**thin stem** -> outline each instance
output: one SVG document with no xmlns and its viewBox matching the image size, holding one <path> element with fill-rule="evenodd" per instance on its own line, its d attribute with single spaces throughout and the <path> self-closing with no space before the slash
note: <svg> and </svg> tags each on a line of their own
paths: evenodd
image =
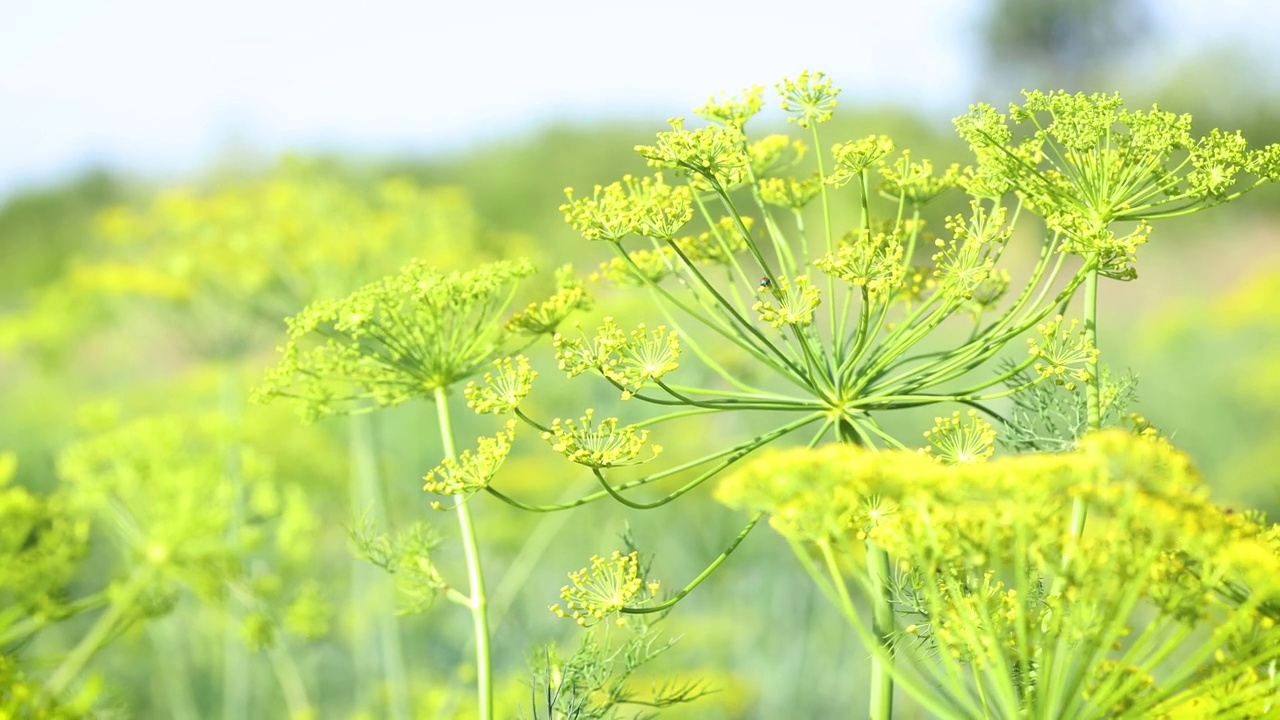
<svg viewBox="0 0 1280 720">
<path fill-rule="evenodd" d="M 889 556 L 883 548 L 867 539 L 865 546 L 870 601 L 872 605 L 872 632 L 875 639 L 885 651 L 885 656 L 877 653 L 872 657 L 869 705 L 869 717 L 873 720 L 891 720 L 893 701 L 893 679 L 891 638 L 894 627 L 892 600 L 890 593 L 891 566 Z M 841 442 L 869 446 L 865 441 L 859 439 L 864 432 L 857 421 L 849 421 L 849 425 L 857 432 L 858 436 L 850 435 L 842 422 L 837 425 L 837 437 Z M 835 570 L 833 560 L 829 559 L 834 578 L 838 583 L 840 576 Z"/>
<path fill-rule="evenodd" d="M 495 589 L 490 606 L 490 628 L 495 632 L 499 629 L 507 616 L 507 612 L 519 592 L 531 575 L 536 563 L 536 559 L 544 555 L 572 516 L 568 513 L 562 513 L 553 517 L 548 516 L 541 519 L 532 533 L 526 537 L 519 552 L 512 561 Z M 575 486 L 565 493 L 565 499 L 571 498 L 581 491 Z"/>
<path fill-rule="evenodd" d="M 872 587 L 872 631 L 875 637 L 887 650 L 891 652 L 890 640 L 894 627 L 893 610 L 890 603 L 888 582 L 891 576 L 890 561 L 885 550 L 869 540 L 866 543 L 866 556 L 870 583 Z M 876 654 L 872 659 L 869 706 L 869 715 L 872 720 L 891 720 L 893 704 L 893 680 L 890 668 L 892 658 L 885 659 Z"/>
<path fill-rule="evenodd" d="M 136 572 L 130 577 L 119 594 L 113 597 L 112 602 L 89 631 L 64 659 L 45 684 L 43 690 L 44 697 L 48 700 L 56 699 L 64 693 L 70 685 L 81 673 L 92 658 L 121 626 L 128 622 L 127 615 L 136 608 L 134 602 L 150 580 L 150 573 L 144 570 Z"/>
<path fill-rule="evenodd" d="M 157 656 L 166 658 L 166 670 L 161 674 L 167 696 L 167 707 L 170 717 L 176 720 L 197 720 L 201 717 L 191 685 L 192 674 L 187 661 L 189 654 L 182 643 L 183 637 L 175 627 L 176 618 L 168 617 L 148 623 L 147 632 L 151 639 Z"/>
<path fill-rule="evenodd" d="M 482 720 L 493 720 L 493 698 L 490 637 L 487 613 L 488 600 L 485 590 L 477 539 L 469 509 L 470 502 L 459 502 L 454 511 L 457 516 L 469 578 L 470 594 L 467 604 L 472 614 L 476 647 L 476 658 L 478 717 Z M 444 388 L 437 385 L 434 394 L 444 452 L 447 459 L 456 459 L 457 455 Z"/>
<path fill-rule="evenodd" d="M 1084 299 L 1084 325 L 1086 342 L 1089 347 L 1097 348 L 1097 295 L 1099 275 L 1096 258 L 1091 261 L 1091 266 L 1086 275 Z M 1087 518 L 1087 503 L 1083 497 L 1078 496 L 1073 499 L 1069 540 L 1063 554 L 1063 568 L 1065 569 L 1084 529 Z M 1086 385 L 1087 425 L 1089 431 L 1099 430 L 1101 426 L 1101 372 L 1095 372 Z"/>
<path fill-rule="evenodd" d="M 223 636 L 222 713 L 224 720 L 238 720 L 249 716 L 252 679 L 250 658 L 239 634 L 241 606 L 234 602 L 228 604 L 226 623 Z M 232 547 L 239 547 L 239 537 L 244 518 L 244 480 L 240 466 L 240 448 L 237 439 L 228 444 L 225 461 L 225 475 L 233 493 L 229 508 L 228 539 Z M 236 368 L 228 363 L 222 370 L 220 409 L 233 427 L 240 427 L 242 409 L 241 404 L 243 392 Z"/>
<path fill-rule="evenodd" d="M 648 484 L 722 457 L 726 458 L 721 463 L 675 491 L 658 503 L 664 504 L 696 487 L 707 479 L 760 447 L 819 419 L 823 415 L 815 413 L 792 422 L 733 446 L 649 475 L 613 486 L 606 485 L 605 489 L 571 501 L 550 505 L 538 505 L 519 501 L 489 486 L 485 488 L 486 492 L 514 507 L 533 512 L 555 512 L 573 508 L 611 496 L 617 499 L 622 491 Z M 597 469 L 596 474 L 599 482 L 604 483 Z M 623 499 L 624 505 L 631 502 Z"/>
<path fill-rule="evenodd" d="M 8 626 L 0 634 L 0 647 L 9 646 L 36 633 L 55 621 L 48 615 L 30 615 Z M 58 612 L 63 613 L 58 616 L 63 619 L 107 605 L 110 599 L 108 593 L 104 591 L 99 591 L 60 607 Z"/>
<path fill-rule="evenodd" d="M 302 676 L 292 654 L 289 650 L 285 638 L 281 638 L 268 650 L 268 657 L 284 696 L 286 707 L 291 718 L 301 718 L 309 716 L 313 711 Z"/>
<path fill-rule="evenodd" d="M 644 510 L 660 507 L 693 490 L 712 477 L 757 448 L 823 417 L 821 413 L 813 413 L 767 433 L 733 449 L 726 459 L 661 499 L 651 502 L 640 502 L 631 500 L 622 495 L 619 488 L 614 488 L 605 478 L 600 468 L 592 468 L 593 473 L 604 490 L 618 502 L 633 509 Z M 664 475 L 672 474 L 672 471 L 666 471 Z"/>
<path fill-rule="evenodd" d="M 353 556 L 352 577 L 355 600 L 352 616 L 356 635 L 356 688 L 357 698 L 369 689 L 370 668 L 373 664 L 374 646 L 380 648 L 388 693 L 389 712 L 397 720 L 407 720 L 411 717 L 409 693 L 397 619 L 394 606 L 394 586 L 390 575 L 379 571 Z M 348 426 L 351 469 L 350 488 L 353 514 L 370 514 L 372 523 L 383 526 L 387 519 L 376 459 L 377 454 L 371 416 L 350 417 Z M 373 623 L 376 627 L 376 639 L 370 633 L 370 619 L 366 610 L 371 606 L 377 609 Z"/>
<path fill-rule="evenodd" d="M 716 570 L 719 566 L 725 562 L 738 546 L 750 533 L 766 513 L 762 511 L 755 514 L 749 522 L 719 556 L 714 560 L 691 582 L 669 599 L 657 605 L 641 608 L 623 608 L 621 612 L 629 614 L 650 614 L 664 611 L 672 607 L 691 592 Z"/>
</svg>

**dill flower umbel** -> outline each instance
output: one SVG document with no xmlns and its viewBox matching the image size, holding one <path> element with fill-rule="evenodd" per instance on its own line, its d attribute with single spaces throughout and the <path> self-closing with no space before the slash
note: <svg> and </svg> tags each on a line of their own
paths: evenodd
<svg viewBox="0 0 1280 720">
<path fill-rule="evenodd" d="M 483 378 L 483 386 L 474 382 L 469 382 L 464 392 L 469 407 L 479 414 L 504 414 L 513 411 L 528 394 L 537 375 L 531 368 L 527 357 L 520 355 L 514 358 L 508 357 L 493 361 L 496 372 L 486 371 Z"/>
<path fill-rule="evenodd" d="M 793 79 L 785 79 L 776 86 L 779 93 L 782 97 L 782 109 L 789 114 L 788 122 L 793 122 L 802 128 L 808 129 L 814 124 L 825 122 L 830 119 L 837 104 L 836 98 L 840 91 L 824 73 L 805 70 Z"/>
<path fill-rule="evenodd" d="M 911 162 L 909 150 L 903 150 L 902 155 L 890 165 L 883 160 L 878 161 L 878 170 L 883 179 L 879 190 L 882 195 L 895 199 L 901 196 L 916 206 L 923 205 L 935 199 L 945 191 L 957 185 L 960 169 L 958 164 L 952 164 L 939 175 L 934 175 L 932 161 Z"/>
<path fill-rule="evenodd" d="M 822 186 L 820 178 L 816 175 L 803 180 L 798 180 L 792 177 L 782 178 L 764 178 L 759 183 L 759 190 L 761 198 L 765 203 L 794 210 L 801 210 L 819 195 Z"/>
<path fill-rule="evenodd" d="M 308 419 L 357 410 L 368 404 L 390 406 L 421 397 L 473 375 L 494 360 L 513 340 L 513 331 L 502 316 L 517 283 L 534 272 L 528 260 L 495 262 L 464 272 L 443 273 L 421 261 L 413 261 L 398 274 L 360 288 L 344 299 L 316 302 L 288 321 L 289 337 L 278 366 L 268 370 L 264 384 L 254 396 L 261 402 L 276 397 L 296 398 Z"/>
<path fill-rule="evenodd" d="M 985 103 L 971 106 L 969 113 L 954 120 L 957 130 L 978 157 L 978 166 L 965 177 L 969 192 L 992 198 L 1014 189 L 1034 211 L 1067 236 L 1063 251 L 1097 259 L 1100 271 L 1107 277 L 1128 280 L 1137 276 L 1132 266 L 1136 247 L 1145 242 L 1151 229 L 1140 221 L 1201 210 L 1274 178 L 1274 162 L 1267 159 L 1280 157 L 1280 148 L 1274 145 L 1251 151 L 1242 135 L 1215 129 L 1198 138 L 1191 131 L 1191 117 L 1152 108 L 1148 111 L 1126 109 L 1119 95 L 1030 91 L 1023 105 L 1011 105 L 1007 117 Z M 1016 141 L 1010 124 L 1030 124 L 1034 132 Z M 1112 226 L 1117 223 L 1139 223 L 1129 234 L 1117 233 Z M 1244 172 L 1255 176 L 1253 184 L 1242 182 Z"/>
<path fill-rule="evenodd" d="M 807 275 L 802 275 L 793 279 L 780 278 L 776 288 L 762 288 L 762 291 L 771 292 L 777 302 L 763 299 L 756 302 L 752 307 L 760 316 L 761 320 L 777 328 L 787 325 L 799 327 L 804 327 L 813 323 L 814 313 L 821 303 L 821 290 L 813 285 Z"/>
<path fill-rule="evenodd" d="M 749 216 L 741 216 L 737 218 L 726 216 L 717 221 L 710 229 L 697 235 L 678 238 L 673 242 L 683 258 L 694 263 L 729 264 L 735 255 L 746 250 L 748 246 L 747 239 L 739 228 L 738 223 L 749 233 L 754 224 L 754 219 Z"/>
<path fill-rule="evenodd" d="M 616 549 L 608 559 L 593 555 L 589 567 L 569 574 L 570 584 L 563 587 L 560 595 L 565 607 L 558 604 L 551 606 L 551 611 L 559 617 L 574 619 L 579 625 L 590 626 L 614 615 L 619 626 L 626 624 L 626 616 L 621 612 L 626 608 L 638 607 L 655 597 L 660 583 L 642 578 L 638 553 L 634 552 L 624 555 Z"/>
<path fill-rule="evenodd" d="M 702 106 L 694 110 L 694 114 L 716 123 L 742 130 L 748 119 L 760 112 L 764 104 L 763 98 L 764 88 L 759 85 L 754 85 L 743 92 L 742 98 L 728 97 L 722 92 L 719 99 L 712 97 Z"/>
<path fill-rule="evenodd" d="M 617 325 L 612 317 L 605 317 L 594 336 L 589 337 L 582 331 L 579 322 L 573 325 L 579 332 L 579 338 L 570 338 L 558 333 L 552 337 L 556 352 L 555 356 L 559 367 L 571 378 L 589 370 L 596 370 L 607 377 L 611 375 L 618 361 L 615 353 L 627 343 L 626 335 Z"/>
<path fill-rule="evenodd" d="M 683 129 L 683 119 L 674 118 L 669 121 L 673 130 L 658 133 L 654 146 L 637 145 L 634 149 L 654 167 L 677 169 L 681 174 L 696 176 L 725 188 L 736 186 L 746 180 L 749 161 L 744 149 L 745 137 L 739 129 L 726 126 L 713 126 L 690 130 Z"/>
<path fill-rule="evenodd" d="M 896 291 L 903 278 L 904 239 L 897 233 L 871 233 L 856 229 L 845 235 L 834 253 L 819 258 L 813 263 L 820 271 L 867 291 L 870 298 L 879 298 Z"/>
<path fill-rule="evenodd" d="M 1078 320 L 1073 318 L 1064 329 L 1064 318 L 1060 314 L 1052 320 L 1037 326 L 1041 339 L 1028 338 L 1029 353 L 1043 361 L 1032 366 L 1041 377 L 1063 385 L 1069 390 L 1075 387 L 1074 381 L 1086 382 L 1093 377 L 1100 351 L 1090 344 Z"/>
<path fill-rule="evenodd" d="M 996 432 L 990 424 L 978 417 L 976 410 L 969 410 L 963 418 L 958 410 L 949 417 L 935 417 L 935 425 L 923 434 L 930 445 L 919 452 L 943 464 L 960 464 L 984 462 L 993 455 Z"/>
<path fill-rule="evenodd" d="M 1257 517 L 1224 511 L 1210 503 L 1189 460 L 1164 442 L 1113 430 L 1087 436 L 1073 452 L 1026 454 L 978 464 L 938 465 L 914 452 L 869 450 L 844 445 L 759 455 L 722 484 L 716 495 L 731 506 L 770 513 L 775 529 L 832 562 L 832 582 L 843 583 L 851 571 L 860 587 L 870 588 L 870 568 L 860 563 L 867 542 L 885 550 L 896 570 L 888 581 L 895 619 L 894 658 L 929 680 L 945 707 L 961 707 L 980 716 L 983 701 L 1034 715 L 1073 705 L 1091 717 L 1158 717 L 1187 708 L 1245 708 L 1256 716 L 1277 699 L 1267 669 L 1280 658 L 1280 530 Z M 1076 496 L 1089 500 L 1089 532 L 1073 536 L 1065 513 Z M 954 678 L 971 675 L 982 684 L 982 695 Z M 883 638 L 867 634 L 863 643 L 881 653 Z M 1172 666 L 1160 662 L 1175 651 L 1185 658 Z M 855 611 L 847 616 L 856 627 L 863 622 Z M 1135 642 L 1119 641 L 1134 632 Z"/>
<path fill-rule="evenodd" d="M 475 451 L 465 450 L 456 458 L 445 458 L 441 464 L 426 474 L 423 489 L 434 494 L 460 496 L 470 495 L 486 487 L 503 463 L 510 451 L 514 437 L 515 420 L 510 420 L 494 437 L 478 437 Z"/>
<path fill-rule="evenodd" d="M 554 450 L 573 462 L 589 467 L 599 469 L 640 464 L 656 458 L 662 451 L 662 446 L 650 445 L 650 455 L 643 458 L 642 453 L 649 434 L 649 430 L 641 430 L 632 425 L 620 427 L 618 418 L 605 418 L 593 427 L 594 409 L 587 409 L 579 421 L 554 419 L 549 431 L 542 433 L 543 439 L 549 442 Z"/>
<path fill-rule="evenodd" d="M 574 275 L 572 265 L 566 264 L 555 271 L 557 291 L 546 300 L 532 302 L 524 309 L 513 314 L 506 324 L 506 330 L 513 332 L 520 332 L 533 336 L 553 334 L 564 320 L 576 310 L 588 308 L 591 304 L 582 281 Z"/>
<path fill-rule="evenodd" d="M 863 171 L 875 164 L 894 150 L 895 144 L 887 135 L 871 135 L 859 140 L 838 143 L 833 146 L 832 151 L 835 161 L 835 167 L 826 181 L 836 187 L 842 187 L 851 180 L 860 176 Z"/>
</svg>

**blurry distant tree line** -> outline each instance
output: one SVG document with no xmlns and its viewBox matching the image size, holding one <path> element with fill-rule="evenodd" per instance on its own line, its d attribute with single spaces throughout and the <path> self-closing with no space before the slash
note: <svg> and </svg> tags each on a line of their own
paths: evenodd
<svg viewBox="0 0 1280 720">
<path fill-rule="evenodd" d="M 991 0 L 978 22 L 983 74 L 975 97 L 998 105 L 1017 99 L 1020 89 L 1035 87 L 1091 92 L 1117 89 L 1134 99 L 1159 97 L 1165 109 L 1193 113 L 1202 126 L 1239 129 L 1257 145 L 1280 141 L 1280 83 L 1257 71 L 1259 59 L 1232 47 L 1207 48 L 1203 54 L 1174 64 L 1160 63 L 1157 20 L 1148 0 Z M 490 143 L 451 157 L 378 160 L 336 158 L 326 161 L 330 171 L 358 180 L 402 174 L 423 183 L 456 185 L 470 191 L 479 216 L 500 229 L 527 231 L 545 241 L 562 241 L 559 188 L 641 169 L 628 147 L 649 137 L 658 127 L 614 122 L 589 126 L 553 126 L 527 137 Z M 136 181 L 96 168 L 70 180 L 0 198 L 0 306 L 51 280 L 89 235 L 92 218 L 104 208 L 146 193 Z M 963 152 L 947 124 L 905 111 L 871 111 L 849 122 L 873 125 L 890 113 L 902 139 L 942 161 Z"/>
</svg>

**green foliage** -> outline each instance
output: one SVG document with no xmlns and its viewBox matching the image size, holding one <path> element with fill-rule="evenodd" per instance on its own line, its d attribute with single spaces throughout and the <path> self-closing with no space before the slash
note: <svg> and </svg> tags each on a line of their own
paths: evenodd
<svg viewBox="0 0 1280 720">
<path fill-rule="evenodd" d="M 622 717 L 628 707 L 660 710 L 691 702 L 709 693 L 702 684 L 695 682 L 666 682 L 655 685 L 648 694 L 635 690 L 634 674 L 676 645 L 676 639 L 660 643 L 658 630 L 647 624 L 633 624 L 626 629 L 618 630 L 607 625 L 585 634 L 576 650 L 567 658 L 560 658 L 553 647 L 549 645 L 542 654 L 533 656 L 536 682 L 531 688 L 533 718 L 573 720 L 603 720 Z M 637 718 L 655 717 L 657 713 L 637 712 L 627 717 Z M 621 642 L 613 636 L 624 632 Z"/>
<path fill-rule="evenodd" d="M 96 517 L 119 548 L 123 569 L 146 576 L 150 598 L 172 597 L 179 585 L 220 603 L 225 597 L 257 608 L 259 625 L 266 621 L 267 606 L 284 599 L 278 578 L 251 573 L 247 567 L 254 557 L 275 556 L 274 569 L 280 574 L 309 560 L 315 520 L 298 488 L 279 482 L 271 458 L 248 442 L 224 416 L 205 415 L 192 417 L 168 416 L 140 419 L 100 433 L 67 448 L 59 459 L 59 470 L 80 512 Z M 172 600 L 150 606 L 162 614 L 172 608 Z M 254 638 L 267 637 L 261 632 L 252 632 Z"/>
<path fill-rule="evenodd" d="M 0 207 L 0 254 L 7 260 L 0 270 L 0 306 L 6 306 L 46 284 L 55 281 L 65 270 L 67 260 L 85 247 L 92 221 L 103 209 L 126 200 L 134 192 L 118 178 L 102 171 L 91 171 L 61 186 L 21 191 L 6 199 Z"/>
<path fill-rule="evenodd" d="M 86 517 L 75 510 L 67 495 L 42 497 L 11 483 L 18 462 L 15 453 L 0 453 L 0 556 L 5 560 L 0 566 L 0 648 L 28 635 L 43 625 L 66 618 L 78 610 L 67 600 L 66 589 L 80 569 L 79 565 L 89 550 L 89 525 Z"/>
<path fill-rule="evenodd" d="M 365 517 L 347 533 L 356 555 L 394 576 L 401 601 L 398 611 L 402 614 L 415 614 L 425 612 L 448 587 L 432 560 L 432 552 L 443 542 L 439 533 L 426 523 L 418 522 L 395 534 L 375 532 Z"/>
<path fill-rule="evenodd" d="M 1083 641 L 1100 662 L 1144 590 L 1158 600 L 1169 589 L 1122 582 L 1158 558 L 1177 556 L 1197 573 L 1212 566 L 1199 594 L 1230 595 L 1232 584 L 1215 569 L 1242 563 L 1167 545 L 1199 520 L 1184 517 L 1163 528 L 1124 526 L 1152 509 L 1132 493 L 1100 499 L 1078 487 L 1038 479 L 1067 473 L 1030 465 L 981 471 L 1027 482 L 1053 504 L 1000 487 L 977 505 L 1041 503 L 1043 514 L 1025 513 L 1029 524 L 974 529 L 981 542 L 1017 540 L 1009 557 L 984 544 L 957 561 L 943 552 L 966 547 L 934 530 L 931 516 L 953 517 L 955 503 L 974 500 L 975 488 L 958 498 L 923 481 L 940 465 L 980 465 L 995 453 L 996 429 L 977 413 L 1005 422 L 990 403 L 1013 396 L 1017 414 L 1057 406 L 1049 386 L 1071 394 L 1083 385 L 1083 415 L 1064 427 L 1045 419 L 1059 449 L 1116 419 L 1130 393 L 1097 364 L 1098 279 L 1134 279 L 1137 247 L 1147 242 L 1156 221 L 1225 203 L 1275 178 L 1276 146 L 1251 151 L 1238 132 L 1192 136 L 1189 115 L 1126 110 L 1119 96 L 1032 92 L 1006 116 L 980 104 L 954 122 L 977 159 L 972 167 L 950 166 L 940 173 L 880 135 L 833 146 L 830 175 L 820 154 L 813 179 L 766 177 L 753 160 L 785 141 L 751 142 L 746 122 L 763 108 L 758 86 L 735 98 L 714 98 L 696 112 L 712 124 L 687 130 L 681 118 L 637 151 L 654 167 L 675 169 L 685 188 L 630 176 L 562 206 L 566 221 L 588 240 L 608 242 L 617 256 L 600 274 L 625 288 L 646 288 L 668 322 L 650 337 L 643 326 L 629 337 L 608 317 L 593 336 L 555 337 L 556 359 L 569 378 L 591 373 L 643 404 L 676 409 L 630 426 L 611 416 L 592 429 L 592 410 L 577 425 L 557 419 L 548 427 L 525 413 L 515 393 L 509 408 L 570 460 L 589 467 L 604 491 L 556 505 L 538 506 L 514 500 L 485 481 L 486 491 L 520 508 L 557 512 L 608 496 L 636 510 L 666 506 L 747 454 L 813 423 L 812 449 L 829 436 L 864 449 L 831 459 L 787 487 L 805 488 L 812 507 L 729 492 L 730 502 L 755 516 L 721 555 L 672 599 L 651 607 L 640 576 L 621 554 L 571 575 L 555 613 L 588 624 L 618 613 L 637 614 L 666 610 L 715 571 L 764 513 L 792 540 L 818 544 L 827 556 L 828 588 L 873 653 L 871 716 L 890 718 L 895 680 L 934 711 L 957 715 L 1041 713 L 1052 717 L 1086 699 L 1101 714 L 1243 699 L 1223 688 L 1253 679 L 1270 658 L 1227 669 L 1195 668 L 1204 682 L 1200 695 L 1145 689 L 1141 699 L 1115 673 L 1150 673 L 1177 641 L 1106 668 L 1075 663 L 1058 675 L 1042 674 Z M 650 432 L 694 414 L 767 413 L 774 430 L 635 479 L 610 481 L 617 467 L 635 464 Z M 922 453 L 887 453 L 901 469 L 869 468 L 866 475 L 915 487 L 832 487 L 815 479 L 877 448 L 908 450 L 878 419 L 887 411 L 943 404 L 969 406 L 937 419 Z M 780 82 L 783 110 L 820 145 L 818 125 L 831 119 L 838 91 L 820 72 Z M 1268 630 L 1253 612 L 1269 601 L 1269 589 L 1249 587 L 1207 624 L 1217 629 L 1208 652 L 1231 645 L 1224 633 L 1248 636 Z M 1022 279 L 999 265 L 1022 217 L 1043 219 L 1039 260 Z M 1071 563 L 1116 556 L 1113 546 L 1078 548 L 1115 528 L 1156 538 L 1121 561 L 1103 563 L 1096 579 Z M 927 617 L 926 650 L 945 659 L 938 673 L 897 649 L 902 615 Z M 925 233 L 922 208 L 955 187 L 969 194 L 969 211 L 946 218 L 947 238 Z M 920 551 L 880 541 L 871 528 L 899 515 L 925 523 L 915 541 Z M 830 219 L 835 190 L 852 185 L 860 212 L 857 226 L 841 234 Z M 700 465 L 707 469 L 656 501 L 634 500 L 635 490 Z M 871 626 L 862 623 L 842 580 L 851 562 L 872 605 Z M 809 456 L 801 452 L 774 463 L 761 459 L 759 476 L 793 478 Z M 676 385 L 669 375 L 691 371 L 675 359 L 688 347 L 712 384 Z M 746 364 L 772 375 L 790 394 L 743 381 L 724 368 Z M 722 273 L 691 249 L 690 237 L 713 239 Z M 821 235 L 811 241 L 803 208 L 821 198 Z M 996 358 L 1024 338 L 1030 352 L 992 374 Z M 1013 446 L 1037 447 L 1034 429 L 1014 429 Z M 976 696 L 959 680 L 958 661 L 973 666 Z M 872 191 L 897 205 L 886 218 L 873 211 Z M 763 218 L 763 235 L 752 231 L 742 206 Z M 707 228 L 702 235 L 676 237 L 695 218 Z M 977 596 L 1005 599 L 1007 607 L 972 605 Z M 954 340 L 955 319 L 968 320 L 968 338 Z M 1111 626 L 1072 625 L 1093 617 L 1113 618 Z M 1082 317 L 1066 317 L 1082 289 Z M 1168 687 L 1177 688 L 1194 670 L 1179 670 Z M 1159 496 L 1158 502 L 1186 506 L 1190 499 Z M 1084 534 L 1090 510 L 1102 527 Z M 935 249 L 923 267 L 918 257 L 929 244 Z M 869 171 L 874 164 L 882 180 L 873 188 Z M 1255 543 L 1241 553 L 1274 552 Z M 1231 543 L 1262 534 L 1255 526 Z M 1154 436 L 1139 418 L 1133 429 Z M 1081 259 L 1065 272 L 1067 255 Z"/>
<path fill-rule="evenodd" d="M 701 696 L 708 685 L 675 683 L 640 692 L 646 663 L 701 656 L 729 700 L 699 702 L 695 715 L 830 715 L 864 694 L 875 718 L 891 717 L 894 683 L 940 716 L 1203 716 L 1268 712 L 1274 656 L 1276 530 L 1254 513 L 1223 512 L 1207 502 L 1189 465 L 1132 409 L 1134 381 L 1102 366 L 1099 278 L 1134 278 L 1137 250 L 1167 218 L 1224 203 L 1278 177 L 1280 147 L 1250 149 L 1238 132 L 1193 133 L 1189 116 L 1126 108 L 1117 96 L 1031 93 L 1007 115 L 979 105 L 956 123 L 975 156 L 969 168 L 897 131 L 893 139 L 835 117 L 839 91 L 825 75 L 807 72 L 778 84 L 781 107 L 804 141 L 764 128 L 764 88 L 715 97 L 696 111 L 705 127 L 676 119 L 631 159 L 655 167 L 556 204 L 557 188 L 609 175 L 582 169 L 587 139 L 554 153 L 515 150 L 447 172 L 493 191 L 475 213 L 460 190 L 350 177 L 349 168 L 288 161 L 266 178 L 173 192 L 101 216 L 96 240 L 20 314 L 0 318 L 0 346 L 37 348 L 68 360 L 65 389 L 18 361 L 12 426 L 54 442 L 75 432 L 29 421 L 80 399 L 71 378 L 99 395 L 125 391 L 133 421 L 102 413 L 84 437 L 59 453 L 60 487 L 22 444 L 23 475 L 0 489 L 0 714 L 104 712 L 93 677 L 128 688 L 132 711 L 162 715 L 361 712 L 373 717 L 492 717 L 529 699 L 510 663 L 545 631 L 529 613 L 560 585 L 541 571 L 579 565 L 555 607 L 584 642 L 570 658 L 544 654 L 534 690 L 537 717 L 611 717 L 654 712 Z M 751 595 L 718 572 L 766 515 L 866 646 L 851 653 L 819 609 L 799 607 L 786 570 L 751 555 L 770 583 Z M 300 309 L 259 398 L 291 397 L 310 420 L 431 399 L 441 438 L 425 442 L 416 406 L 295 430 L 277 414 L 239 406 L 238 360 L 253 360 L 281 316 Z M 1264 282 L 1186 314 L 1224 337 L 1265 345 L 1269 302 Z M 638 513 L 668 506 L 639 523 L 646 541 L 664 544 L 662 577 L 692 577 L 664 594 L 633 543 L 611 555 L 593 545 L 616 513 L 579 507 L 609 498 Z M 593 277 L 601 316 L 572 320 L 592 307 L 571 267 L 535 278 L 529 261 L 557 249 L 556 213 L 589 242 L 571 253 L 612 252 Z M 687 624 L 698 640 L 668 654 L 643 617 L 665 613 L 697 590 L 721 619 Z M 696 491 L 712 478 L 742 468 L 719 492 L 751 516 L 735 537 Z M 1259 430 L 1269 423 L 1267 372 L 1240 370 L 1225 397 L 1246 397 Z M 724 669 L 731 660 L 795 673 L 799 698 Z M 820 679 L 863 672 L 869 652 L 871 681 L 835 704 Z M 221 391 L 190 393 L 154 379 L 197 366 Z M 358 562 L 322 557 L 353 508 L 366 512 L 347 536 Z M 459 544 L 419 520 L 430 504 L 456 514 Z M 461 395 L 480 416 L 457 423 L 477 444 L 459 449 L 450 407 Z M 1235 474 L 1266 477 L 1267 445 L 1238 458 Z M 573 521 L 521 519 L 489 497 L 529 512 L 574 511 Z M 765 629 L 796 641 L 785 657 L 763 656 Z M 538 247 L 491 225 L 540 230 Z M 536 166 L 538 189 L 517 177 L 520 163 Z M 780 443 L 808 446 L 776 455 L 759 452 Z M 467 610 L 471 624 L 453 622 L 451 604 Z M 155 326 L 180 334 L 154 342 Z"/>
</svg>

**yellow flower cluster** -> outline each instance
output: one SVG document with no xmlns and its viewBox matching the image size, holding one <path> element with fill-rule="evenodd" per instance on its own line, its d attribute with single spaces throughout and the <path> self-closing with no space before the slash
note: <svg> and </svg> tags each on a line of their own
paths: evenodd
<svg viewBox="0 0 1280 720">
<path fill-rule="evenodd" d="M 600 469 L 640 464 L 652 460 L 662 453 L 662 446 L 650 445 L 650 455 L 646 457 L 641 456 L 650 432 L 631 425 L 619 427 L 619 420 L 615 417 L 605 418 L 593 426 L 594 409 L 587 409 L 579 421 L 554 419 L 549 430 L 542 434 L 543 439 L 550 443 L 553 449 L 571 461 L 588 467 Z"/>
<path fill-rule="evenodd" d="M 597 556 L 591 557 L 590 566 L 569 574 L 570 584 L 563 587 L 560 594 L 564 608 L 557 604 L 550 607 L 556 616 L 573 618 L 579 625 L 590 626 L 612 616 L 619 626 L 627 624 L 623 609 L 638 607 L 656 596 L 660 583 L 642 578 L 638 553 L 634 552 L 624 555 L 616 549 L 608 559 Z"/>
<path fill-rule="evenodd" d="M 1009 712 L 1072 706 L 1101 716 L 1166 717 L 1190 707 L 1246 707 L 1256 716 L 1277 697 L 1266 670 L 1280 657 L 1280 527 L 1213 506 L 1188 459 L 1164 442 L 1115 430 L 1087 436 L 1073 453 L 1018 455 L 981 464 L 942 466 L 912 452 L 877 452 L 850 446 L 780 451 L 758 458 L 720 485 L 718 497 L 735 508 L 770 512 L 773 527 L 851 572 L 859 586 L 875 593 L 863 546 L 866 541 L 888 553 L 897 571 L 889 581 L 895 616 L 895 656 L 948 689 L 953 703 L 969 702 L 972 686 L 955 684 L 956 673 L 975 674 L 991 696 L 1007 700 Z M 1069 521 L 1073 498 L 1086 503 L 1090 521 L 1083 535 L 1073 535 Z M 890 508 L 869 525 L 867 507 Z M 1184 659 L 1174 667 L 1163 661 L 1176 652 Z"/>
</svg>

